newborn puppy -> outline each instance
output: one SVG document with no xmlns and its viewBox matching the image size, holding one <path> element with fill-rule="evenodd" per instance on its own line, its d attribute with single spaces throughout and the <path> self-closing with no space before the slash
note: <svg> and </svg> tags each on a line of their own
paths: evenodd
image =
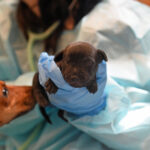
<svg viewBox="0 0 150 150">
<path fill-rule="evenodd" d="M 97 90 L 96 74 L 98 69 L 98 65 L 104 60 L 107 61 L 107 57 L 105 53 L 103 51 L 96 49 L 91 45 L 89 43 L 83 42 L 77 42 L 69 45 L 62 51 L 60 53 L 55 56 L 54 60 L 58 67 L 59 67 L 65 81 L 73 87 L 77 88 L 80 87 L 86 87 L 89 92 L 94 94 Z M 40 85 L 39 80 L 39 75 L 37 72 L 34 77 L 33 88 L 33 92 L 38 104 L 42 107 L 46 107 L 46 106 L 50 105 L 50 101 L 47 99 L 39 98 L 43 96 L 43 87 Z M 45 83 L 45 90 L 51 94 L 57 92 L 58 88 L 53 82 L 51 79 L 47 79 L 49 80 Z M 60 111 L 59 114 L 60 117 L 65 120 L 63 116 L 64 111 Z"/>
<path fill-rule="evenodd" d="M 22 86 L 8 85 L 3 81 L 0 80 L 0 127 L 12 121 L 16 118 L 23 115 L 28 112 L 32 110 L 37 103 L 37 98 L 45 102 L 49 101 L 46 99 L 48 99 L 44 89 L 37 84 L 40 84 L 36 81 L 38 81 L 38 74 L 36 73 L 33 80 L 33 84 L 35 87 L 35 85 L 39 87 L 39 89 L 33 90 L 33 87 L 31 86 Z M 40 110 L 43 116 L 46 120 L 47 122 L 52 123 L 49 116 L 44 111 L 44 110 L 40 108 Z M 58 113 L 59 116 L 64 120 L 63 114 L 62 110 L 59 110 Z M 39 94 L 40 93 L 42 94 Z"/>
<path fill-rule="evenodd" d="M 65 81 L 73 87 L 78 88 L 82 87 L 86 87 L 90 93 L 94 93 L 97 91 L 96 74 L 98 68 L 98 64 L 102 62 L 102 60 L 103 60 L 107 61 L 107 57 L 105 53 L 102 51 L 98 49 L 95 49 L 91 44 L 84 42 L 75 42 L 77 43 L 73 43 L 67 46 L 63 51 L 56 55 L 54 60 L 60 69 L 64 78 Z M 45 84 L 46 90 L 47 91 L 50 93 L 56 93 L 58 88 L 56 86 L 52 81 L 50 78 Z"/>
</svg>

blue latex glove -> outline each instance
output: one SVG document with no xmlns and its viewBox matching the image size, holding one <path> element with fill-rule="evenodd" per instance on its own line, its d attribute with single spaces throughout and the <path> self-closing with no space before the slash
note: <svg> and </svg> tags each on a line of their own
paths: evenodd
<svg viewBox="0 0 150 150">
<path fill-rule="evenodd" d="M 47 93 L 50 101 L 53 105 L 59 108 L 80 116 L 87 115 L 94 115 L 96 114 L 105 107 L 106 103 L 104 92 L 104 90 L 106 83 L 106 78 L 107 80 L 106 73 L 106 62 L 104 61 L 98 66 L 98 70 L 96 74 L 97 84 L 98 84 L 98 88 L 97 92 L 93 94 L 88 91 L 86 87 L 80 88 L 75 88 L 71 86 L 65 81 L 59 68 L 55 62 L 54 61 L 54 56 L 49 56 L 47 53 L 43 52 L 40 57 L 38 65 L 39 69 L 39 76 L 40 84 L 44 87 L 45 82 L 50 78 L 55 84 L 59 89 L 58 90 L 55 94 L 51 94 Z"/>
</svg>

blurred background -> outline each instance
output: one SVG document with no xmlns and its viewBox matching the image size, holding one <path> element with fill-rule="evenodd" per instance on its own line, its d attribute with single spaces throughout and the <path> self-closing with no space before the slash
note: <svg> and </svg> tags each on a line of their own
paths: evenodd
<svg viewBox="0 0 150 150">
<path fill-rule="evenodd" d="M 107 2 L 107 0 L 61 0 L 31 0 L 0 0 L 0 80 L 14 80 L 20 75 L 24 73 L 32 71 L 36 71 L 37 61 L 39 56 L 42 51 L 46 51 L 50 54 L 54 54 L 64 48 L 69 42 L 77 41 L 80 34 L 81 26 L 84 20 L 85 16 L 89 14 L 98 4 Z M 57 20 L 59 23 L 55 29 L 46 36 L 39 39 L 33 40 L 30 32 L 38 34 L 42 33 L 44 34 Z M 142 4 L 150 5 L 150 0 L 139 0 Z M 102 22 L 104 18 L 98 18 L 100 27 Z M 32 63 L 34 63 L 34 67 L 32 67 Z M 91 42 L 89 38 L 87 41 Z M 83 40 L 87 40 L 84 37 Z M 93 33 L 90 34 L 93 35 Z M 82 40 L 82 38 L 79 39 Z"/>
<path fill-rule="evenodd" d="M 73 0 L 31 0 L 0 0 L 0 80 L 12 80 L 16 79 L 19 75 L 23 73 L 32 71 L 36 71 L 37 60 L 41 52 L 44 51 L 48 52 L 50 54 L 55 54 L 57 51 L 57 49 L 61 49 L 61 45 L 59 41 L 60 40 L 63 32 L 68 30 L 68 34 L 71 33 L 73 37 L 75 27 L 83 17 L 89 13 L 101 0 L 93 0 L 95 1 L 90 0 L 86 1 L 86 0 L 81 1 Z M 59 21 L 57 27 L 51 31 L 47 36 L 41 37 L 37 40 L 36 37 L 39 36 L 38 34 L 47 32 L 47 29 L 51 27 L 56 21 Z M 70 42 L 74 40 L 69 36 L 64 40 Z M 35 41 L 33 38 L 32 33 L 35 33 Z M 32 63 L 34 63 L 34 67 L 32 67 Z"/>
</svg>

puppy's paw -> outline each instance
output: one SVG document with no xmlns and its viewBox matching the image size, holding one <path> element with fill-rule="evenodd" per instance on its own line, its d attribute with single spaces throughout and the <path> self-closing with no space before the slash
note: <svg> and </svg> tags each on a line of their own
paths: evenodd
<svg viewBox="0 0 150 150">
<path fill-rule="evenodd" d="M 45 89 L 48 93 L 52 94 L 53 92 L 55 94 L 57 92 L 58 88 L 53 82 L 50 78 L 45 84 Z"/>
<path fill-rule="evenodd" d="M 94 94 L 97 90 L 98 89 L 97 84 L 98 83 L 92 83 L 94 84 L 89 84 L 91 85 L 87 86 L 87 88 L 89 92 Z"/>
</svg>

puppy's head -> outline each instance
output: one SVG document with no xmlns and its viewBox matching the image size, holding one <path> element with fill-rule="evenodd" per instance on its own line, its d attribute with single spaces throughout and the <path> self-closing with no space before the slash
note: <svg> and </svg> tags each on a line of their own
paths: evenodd
<svg viewBox="0 0 150 150">
<path fill-rule="evenodd" d="M 20 115 L 32 109 L 35 105 L 35 101 L 32 94 L 32 87 L 30 86 L 10 86 L 5 84 L 5 82 L 1 81 L 0 82 L 0 126 L 1 126 L 8 123 L 15 118 Z"/>
<path fill-rule="evenodd" d="M 95 79 L 96 74 L 98 66 L 98 64 L 102 62 L 102 60 L 103 60 L 107 61 L 107 57 L 105 53 L 103 51 L 95 49 L 93 46 L 88 43 L 84 42 L 77 42 L 69 45 L 61 52 L 55 57 L 55 61 L 59 67 L 65 80 L 72 86 L 75 87 L 83 87 L 88 86 L 88 85 L 91 81 Z"/>
</svg>

